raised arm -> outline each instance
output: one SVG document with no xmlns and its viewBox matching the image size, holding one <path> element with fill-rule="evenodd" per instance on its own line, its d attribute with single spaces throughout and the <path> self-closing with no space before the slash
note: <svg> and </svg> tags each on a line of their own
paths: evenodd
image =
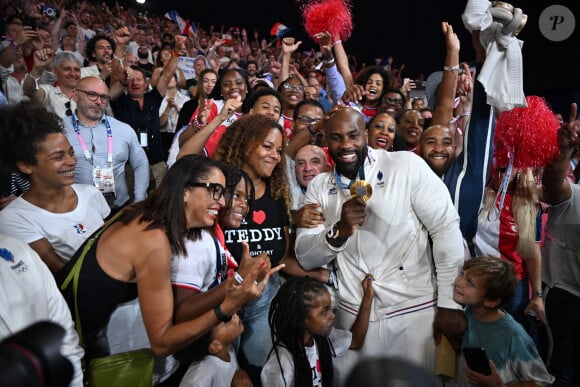
<svg viewBox="0 0 580 387">
<path fill-rule="evenodd" d="M 295 38 L 291 37 L 286 37 L 282 39 L 282 64 L 279 77 L 280 80 L 284 80 L 287 79 L 290 73 L 289 69 L 290 65 L 290 59 L 293 52 L 295 52 L 302 43 L 301 41 L 295 42 Z"/>
<path fill-rule="evenodd" d="M 54 57 L 54 51 L 51 49 L 43 49 L 34 52 L 34 64 L 30 72 L 23 82 L 23 91 L 25 95 L 29 97 L 33 105 L 40 106 L 45 97 L 45 93 L 43 89 L 38 87 L 38 82 L 40 79 L 44 70 L 48 68 L 52 62 Z"/>
<path fill-rule="evenodd" d="M 437 92 L 437 102 L 433 114 L 431 125 L 436 125 L 449 126 L 451 120 L 453 116 L 454 100 L 456 92 L 458 77 L 460 69 L 459 64 L 459 58 L 460 42 L 451 25 L 446 22 L 442 22 L 442 31 L 445 36 L 447 51 L 442 79 Z"/>
<path fill-rule="evenodd" d="M 577 116 L 577 106 L 575 102 L 571 106 L 569 120 L 558 129 L 558 141 L 560 152 L 544 169 L 542 180 L 544 201 L 551 205 L 556 205 L 571 198 L 572 193 L 570 185 L 566 177 L 572 151 L 575 145 L 580 144 L 580 121 Z"/>
<path fill-rule="evenodd" d="M 353 82 L 352 76 L 348 67 L 348 59 L 341 42 L 336 40 L 335 44 L 335 52 L 339 53 L 336 55 L 333 54 L 333 45 L 331 33 L 325 32 L 317 34 L 314 38 L 318 41 L 323 58 L 323 65 L 330 97 L 334 104 L 342 97 L 346 89 L 347 84 L 352 84 Z M 344 73 L 349 74 L 345 79 Z M 347 83 L 347 78 L 349 79 Z"/>
<path fill-rule="evenodd" d="M 202 125 L 195 127 L 200 130 L 194 133 L 189 129 L 183 132 L 179 140 L 181 144 L 177 159 L 189 154 L 201 154 L 207 141 L 219 126 L 226 120 L 234 114 L 234 112 L 240 108 L 242 104 L 241 98 L 239 95 L 237 98 L 227 100 L 219 114 L 205 126 L 205 118 L 200 118 L 203 116 L 208 117 L 210 106 L 202 101 L 200 101 L 200 107 L 195 120 Z"/>
<path fill-rule="evenodd" d="M 175 46 L 172 57 L 164 66 L 158 82 L 156 86 L 157 90 L 161 96 L 165 96 L 169 82 L 171 78 L 176 71 L 180 56 L 187 55 L 186 42 L 187 38 L 181 35 L 175 35 Z"/>
<path fill-rule="evenodd" d="M 346 87 L 350 87 L 354 84 L 354 80 L 351 73 L 347 54 L 342 43 L 341 39 L 335 39 L 332 44 L 333 44 L 334 58 L 335 56 L 336 63 L 338 70 L 342 76 Z"/>
</svg>

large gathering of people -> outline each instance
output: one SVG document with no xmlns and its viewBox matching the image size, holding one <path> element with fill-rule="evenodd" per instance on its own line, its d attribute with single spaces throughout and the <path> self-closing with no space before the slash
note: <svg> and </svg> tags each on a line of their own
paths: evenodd
<svg viewBox="0 0 580 387">
<path fill-rule="evenodd" d="M 155 16 L 117 3 L 63 0 L 0 0 L 0 295 L 0 340 L 40 320 L 51 320 L 67 330 L 60 352 L 73 364 L 72 387 L 87 384 L 92 361 L 118 353 L 117 337 L 124 337 L 129 350 L 149 348 L 157 363 L 149 386 L 348 386 L 361 377 L 367 385 L 388 385 L 390 379 L 411 385 L 494 386 L 579 386 L 580 380 L 580 119 L 574 102 L 567 117 L 558 116 L 542 97 L 523 95 L 520 33 L 528 17 L 509 3 L 467 0 L 460 27 L 441 20 L 439 34 L 445 53 L 441 69 L 426 79 L 410 78 L 391 63 L 359 66 L 356 58 L 348 53 L 334 25 L 310 35 L 316 49 L 306 52 L 289 32 L 263 37 L 250 26 L 218 29 L 201 21 L 186 30 L 174 11 Z M 460 62 L 461 44 L 455 31 L 463 26 L 471 34 L 474 57 Z M 441 350 L 450 342 L 452 372 L 440 373 Z M 474 349 L 484 353 L 484 367 L 471 361 Z M 322 0 L 328 7 L 345 7 L 345 0 Z M 130 315 L 141 322 L 142 330 L 133 330 Z"/>
</svg>

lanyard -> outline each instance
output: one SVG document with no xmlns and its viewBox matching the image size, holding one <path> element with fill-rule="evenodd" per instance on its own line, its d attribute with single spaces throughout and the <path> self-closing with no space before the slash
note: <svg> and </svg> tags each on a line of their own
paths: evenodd
<svg viewBox="0 0 580 387">
<path fill-rule="evenodd" d="M 339 188 L 344 189 L 350 188 L 352 184 L 356 181 L 356 179 L 349 182 L 348 186 L 345 186 L 342 182 L 341 178 L 337 171 L 335 166 L 335 179 Z M 365 180 L 364 165 L 364 160 L 360 167 L 358 173 L 358 179 L 361 180 Z"/>
<path fill-rule="evenodd" d="M 76 134 L 85 157 L 87 160 L 92 162 L 92 155 L 87 146 L 82 136 L 78 127 L 78 121 L 74 113 L 71 118 L 74 130 Z M 112 133 L 110 125 L 106 115 L 104 115 L 107 137 L 108 148 L 107 155 L 107 161 L 109 165 L 112 164 L 113 158 L 113 148 Z"/>
</svg>

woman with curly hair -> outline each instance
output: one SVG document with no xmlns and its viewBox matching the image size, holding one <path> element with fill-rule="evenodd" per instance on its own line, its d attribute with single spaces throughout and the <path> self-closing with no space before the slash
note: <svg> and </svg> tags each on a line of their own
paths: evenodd
<svg viewBox="0 0 580 387">
<path fill-rule="evenodd" d="M 288 263 L 290 252 L 288 234 L 290 201 L 284 156 L 285 148 L 283 129 L 276 121 L 259 114 L 247 114 L 230 125 L 220 140 L 214 157 L 218 160 L 239 168 L 248 174 L 252 180 L 255 188 L 255 204 L 254 209 L 238 229 L 224 229 L 225 241 L 228 248 L 236 258 L 242 256 L 242 242 L 247 241 L 250 248 L 250 256 L 255 257 L 264 251 L 269 257 L 273 267 L 282 262 L 287 264 L 285 271 L 288 271 Z M 262 297 L 248 304 L 241 313 L 246 329 L 241 338 L 241 363 L 248 362 L 247 370 L 255 383 L 259 383 L 259 370 L 263 366 L 272 347 L 271 339 L 269 334 L 268 313 L 271 301 L 280 287 L 280 276 L 275 272 L 267 284 Z"/>
<path fill-rule="evenodd" d="M 343 101 L 358 109 L 363 114 L 366 124 L 377 114 L 383 97 L 388 89 L 396 86 L 396 79 L 394 75 L 380 66 L 371 66 L 362 70 L 354 80 L 354 84 L 348 87 L 342 97 Z"/>
</svg>

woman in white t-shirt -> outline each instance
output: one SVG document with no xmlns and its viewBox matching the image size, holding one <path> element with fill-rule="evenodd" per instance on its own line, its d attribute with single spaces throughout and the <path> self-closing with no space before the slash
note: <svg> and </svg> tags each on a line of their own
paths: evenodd
<svg viewBox="0 0 580 387">
<path fill-rule="evenodd" d="M 109 215 L 110 209 L 105 199 L 99 190 L 93 186 L 81 184 L 74 184 L 74 171 L 77 160 L 72 147 L 64 134 L 61 121 L 57 116 L 41 108 L 34 108 L 27 104 L 20 104 L 3 110 L 0 114 L 0 161 L 12 170 L 21 172 L 30 178 L 30 189 L 11 203 L 0 212 L 0 227 L 3 233 L 28 243 L 38 254 L 54 274 L 68 261 L 87 238 L 103 224 L 103 219 Z"/>
</svg>

